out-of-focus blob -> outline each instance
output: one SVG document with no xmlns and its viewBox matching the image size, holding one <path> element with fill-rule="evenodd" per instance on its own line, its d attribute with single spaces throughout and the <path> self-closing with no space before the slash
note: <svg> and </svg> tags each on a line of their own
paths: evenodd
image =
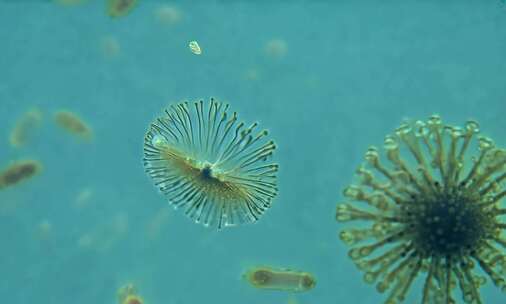
<svg viewBox="0 0 506 304">
<path fill-rule="evenodd" d="M 265 44 L 264 49 L 264 53 L 269 57 L 275 59 L 279 59 L 285 57 L 288 48 L 287 45 L 286 41 L 282 39 L 271 39 Z"/>
<path fill-rule="evenodd" d="M 100 50 L 100 54 L 107 59 L 110 59 L 115 58 L 120 54 L 121 50 L 121 46 L 119 42 L 115 37 L 111 36 L 105 36 L 100 39 L 99 46 Z"/>
<path fill-rule="evenodd" d="M 73 135 L 86 141 L 91 141 L 93 137 L 93 133 L 90 127 L 76 114 L 72 112 L 68 111 L 57 111 L 54 117 L 56 124 L 66 131 Z"/>
<path fill-rule="evenodd" d="M 277 269 L 266 266 L 261 266 L 249 270 L 244 274 L 244 278 L 254 287 L 260 289 L 264 289 L 294 292 L 301 292 L 308 291 L 315 287 L 316 283 L 315 277 L 310 273 L 284 269 Z"/>
<path fill-rule="evenodd" d="M 137 5 L 138 1 L 139 0 L 107 0 L 107 4 L 106 11 L 109 16 L 113 18 L 122 17 L 130 13 L 135 6 Z"/>
<path fill-rule="evenodd" d="M 161 233 L 163 228 L 167 223 L 169 219 L 170 215 L 170 207 L 166 206 L 159 210 L 154 216 L 147 224 L 146 229 L 147 238 L 152 241 L 158 239 Z"/>
<path fill-rule="evenodd" d="M 40 126 L 42 121 L 43 114 L 39 109 L 35 108 L 25 113 L 19 118 L 11 132 L 9 138 L 10 144 L 14 147 L 19 148 L 26 145 L 30 141 L 34 134 Z"/>
<path fill-rule="evenodd" d="M 13 163 L 6 168 L 0 172 L 0 190 L 4 188 L 10 187 L 20 183 L 29 179 L 38 174 L 42 170 L 42 166 L 39 161 L 31 160 L 21 160 Z"/>
<path fill-rule="evenodd" d="M 87 187 L 80 190 L 76 196 L 74 203 L 74 207 L 78 209 L 82 209 L 89 205 L 92 198 L 94 194 L 94 190 L 91 188 Z"/>
<path fill-rule="evenodd" d="M 177 8 L 173 6 L 164 4 L 156 8 L 154 12 L 155 18 L 158 22 L 164 25 L 171 26 L 178 24 L 181 21 L 182 17 L 182 12 Z"/>
<path fill-rule="evenodd" d="M 136 288 L 132 283 L 130 283 L 126 285 L 119 288 L 117 292 L 118 300 L 118 304 L 143 304 L 144 300 L 138 295 Z"/>
</svg>

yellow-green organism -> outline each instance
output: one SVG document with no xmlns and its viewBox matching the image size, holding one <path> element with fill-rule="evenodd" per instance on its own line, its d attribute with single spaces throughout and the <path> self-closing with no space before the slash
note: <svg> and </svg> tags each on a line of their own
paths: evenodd
<svg viewBox="0 0 506 304">
<path fill-rule="evenodd" d="M 144 140 L 144 164 L 146 171 L 152 178 L 155 184 L 174 207 L 185 209 L 185 214 L 194 220 L 208 226 L 222 227 L 254 222 L 270 207 L 272 199 L 277 195 L 277 178 L 278 164 L 268 162 L 276 147 L 275 143 L 269 139 L 267 130 L 256 131 L 258 123 L 252 123 L 249 127 L 239 120 L 236 112 L 229 113 L 229 105 L 217 101 L 211 98 L 209 104 L 202 101 L 174 104 L 165 110 L 165 115 L 156 119 L 149 128 Z"/>
<path fill-rule="evenodd" d="M 118 304 L 144 304 L 144 302 L 143 298 L 138 295 L 136 288 L 132 283 L 126 285 L 119 288 L 117 292 L 118 302 Z"/>
<path fill-rule="evenodd" d="M 310 273 L 285 269 L 278 269 L 265 266 L 261 267 L 256 267 L 249 270 L 244 274 L 244 278 L 254 287 L 260 289 L 264 289 L 294 292 L 301 292 L 310 290 L 314 288 L 316 284 L 316 278 Z"/>
<path fill-rule="evenodd" d="M 376 283 L 377 291 L 389 293 L 385 303 L 402 303 L 414 282 L 419 276 L 424 288 L 420 292 L 418 303 L 457 303 L 456 289 L 465 303 L 483 303 L 479 288 L 488 280 L 506 293 L 505 277 L 506 273 L 506 238 L 502 233 L 506 228 L 504 217 L 506 210 L 500 203 L 506 195 L 505 183 L 506 177 L 506 150 L 497 147 L 490 138 L 478 136 L 479 128 L 477 121 L 468 121 L 463 128 L 444 124 L 439 116 L 433 115 L 426 121 L 403 123 L 393 134 L 386 137 L 384 145 L 386 160 L 382 159 L 376 147 L 370 147 L 365 155 L 365 163 L 357 169 L 360 184 L 347 187 L 343 192 L 348 201 L 338 205 L 336 217 L 338 222 L 361 221 L 371 223 L 366 229 L 363 225 L 341 231 L 340 239 L 352 247 L 348 255 L 363 272 L 366 283 Z"/>
<path fill-rule="evenodd" d="M 115 18 L 124 16 L 131 12 L 138 2 L 138 0 L 106 0 L 107 5 L 106 10 L 107 14 L 111 17 Z"/>
<path fill-rule="evenodd" d="M 93 131 L 86 122 L 75 113 L 70 111 L 62 110 L 56 112 L 54 116 L 55 123 L 62 129 L 79 138 L 89 142 L 93 139 Z"/>
</svg>

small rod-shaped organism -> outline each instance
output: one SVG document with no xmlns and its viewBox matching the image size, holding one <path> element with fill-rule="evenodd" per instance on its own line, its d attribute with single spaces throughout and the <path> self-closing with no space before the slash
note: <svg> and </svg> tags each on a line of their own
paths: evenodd
<svg viewBox="0 0 506 304">
<path fill-rule="evenodd" d="M 136 5 L 138 1 L 139 0 L 107 0 L 107 5 L 106 10 L 108 15 L 113 18 L 120 17 L 127 15 Z"/>
<path fill-rule="evenodd" d="M 294 292 L 302 292 L 310 290 L 316 286 L 316 278 L 310 273 L 285 269 L 276 269 L 266 266 L 261 266 L 249 270 L 244 274 L 244 278 L 255 288 Z"/>
<path fill-rule="evenodd" d="M 36 161 L 32 160 L 22 160 L 14 163 L 9 166 L 4 170 L 0 172 L 0 189 L 8 187 L 13 186 L 32 177 L 40 172 L 42 167 L 40 163 Z"/>
<path fill-rule="evenodd" d="M 24 146 L 33 136 L 36 129 L 38 129 L 41 123 L 42 119 L 42 113 L 39 109 L 34 108 L 25 113 L 16 123 L 10 134 L 9 140 L 11 145 L 17 148 Z"/>
<path fill-rule="evenodd" d="M 84 140 L 89 141 L 93 138 L 93 134 L 91 128 L 78 116 L 74 112 L 66 111 L 62 110 L 55 113 L 54 117 L 56 124 L 66 131 Z"/>
</svg>

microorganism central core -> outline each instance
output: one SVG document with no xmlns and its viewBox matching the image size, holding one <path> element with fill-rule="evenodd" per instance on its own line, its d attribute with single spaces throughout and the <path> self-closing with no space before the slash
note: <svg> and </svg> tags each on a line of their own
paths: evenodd
<svg viewBox="0 0 506 304">
<path fill-rule="evenodd" d="M 210 164 L 205 164 L 201 169 L 201 174 L 204 179 L 210 179 L 214 177 L 213 174 L 213 170 Z"/>
<path fill-rule="evenodd" d="M 481 225 L 484 215 L 478 203 L 462 195 L 456 194 L 443 193 L 430 200 L 415 203 L 420 206 L 416 210 L 410 211 L 413 226 L 416 232 L 415 244 L 424 255 L 434 256 L 450 256 L 467 252 L 477 247 L 477 243 L 481 240 L 486 229 Z"/>
</svg>

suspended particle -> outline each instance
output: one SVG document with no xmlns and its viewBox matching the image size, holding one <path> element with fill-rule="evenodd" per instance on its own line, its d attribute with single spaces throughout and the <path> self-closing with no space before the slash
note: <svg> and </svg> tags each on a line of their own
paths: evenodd
<svg viewBox="0 0 506 304">
<path fill-rule="evenodd" d="M 181 20 L 182 19 L 182 15 L 181 11 L 177 8 L 173 6 L 169 5 L 164 5 L 157 7 L 154 13 L 157 21 L 162 24 L 170 26 L 178 24 Z"/>
<path fill-rule="evenodd" d="M 198 55 L 202 54 L 202 51 L 197 41 L 190 41 L 189 43 L 189 47 L 192 53 Z"/>
<path fill-rule="evenodd" d="M 30 160 L 23 160 L 15 162 L 2 171 L 0 171 L 0 189 L 10 187 L 16 185 L 25 181 L 40 173 L 42 166 L 38 161 Z"/>
<path fill-rule="evenodd" d="M 79 209 L 82 209 L 89 205 L 94 195 L 94 191 L 93 189 L 88 187 L 89 188 L 84 188 L 79 191 L 76 196 L 74 202 L 74 206 Z"/>
<path fill-rule="evenodd" d="M 93 138 L 93 134 L 90 127 L 76 114 L 72 112 L 68 111 L 59 111 L 55 113 L 54 117 L 56 124 L 64 130 L 75 136 L 89 142 Z"/>
<path fill-rule="evenodd" d="M 129 284 L 119 288 L 117 292 L 118 302 L 118 304 L 143 304 L 144 300 L 139 296 L 135 287 L 133 284 L 129 283 Z"/>
<path fill-rule="evenodd" d="M 120 53 L 121 51 L 121 47 L 120 43 L 115 37 L 111 36 L 105 36 L 100 39 L 99 45 L 100 51 L 103 56 L 108 59 L 116 58 Z"/>
<path fill-rule="evenodd" d="M 19 148 L 26 145 L 28 141 L 30 141 L 36 131 L 40 127 L 42 120 L 42 112 L 38 109 L 32 109 L 27 112 L 17 121 L 15 126 L 11 132 L 9 138 L 10 144 L 14 147 Z"/>
<path fill-rule="evenodd" d="M 135 6 L 137 5 L 138 1 L 139 0 L 107 0 L 107 4 L 106 11 L 109 16 L 113 18 L 121 17 L 126 15 L 130 13 Z"/>
<path fill-rule="evenodd" d="M 288 49 L 287 44 L 285 40 L 276 38 L 276 39 L 269 40 L 265 45 L 264 48 L 264 53 L 269 57 L 274 59 L 278 59 L 283 58 L 286 54 Z"/>
<path fill-rule="evenodd" d="M 157 118 L 150 126 L 144 140 L 144 164 L 146 171 L 173 207 L 185 209 L 185 214 L 196 222 L 209 226 L 216 226 L 220 229 L 225 226 L 256 222 L 265 211 L 270 207 L 272 199 L 277 195 L 277 177 L 278 165 L 268 162 L 276 147 L 273 141 L 268 139 L 268 130 L 255 131 L 259 123 L 254 123 L 247 127 L 244 122 L 239 122 L 237 112 L 229 113 L 229 105 L 211 99 L 208 104 L 201 101 L 191 103 L 187 102 L 172 105 L 165 110 L 165 116 Z"/>
<path fill-rule="evenodd" d="M 249 284 L 256 288 L 292 292 L 303 292 L 308 291 L 314 288 L 316 284 L 316 278 L 310 273 L 285 269 L 276 269 L 265 266 L 261 266 L 249 270 L 243 275 Z"/>
</svg>

